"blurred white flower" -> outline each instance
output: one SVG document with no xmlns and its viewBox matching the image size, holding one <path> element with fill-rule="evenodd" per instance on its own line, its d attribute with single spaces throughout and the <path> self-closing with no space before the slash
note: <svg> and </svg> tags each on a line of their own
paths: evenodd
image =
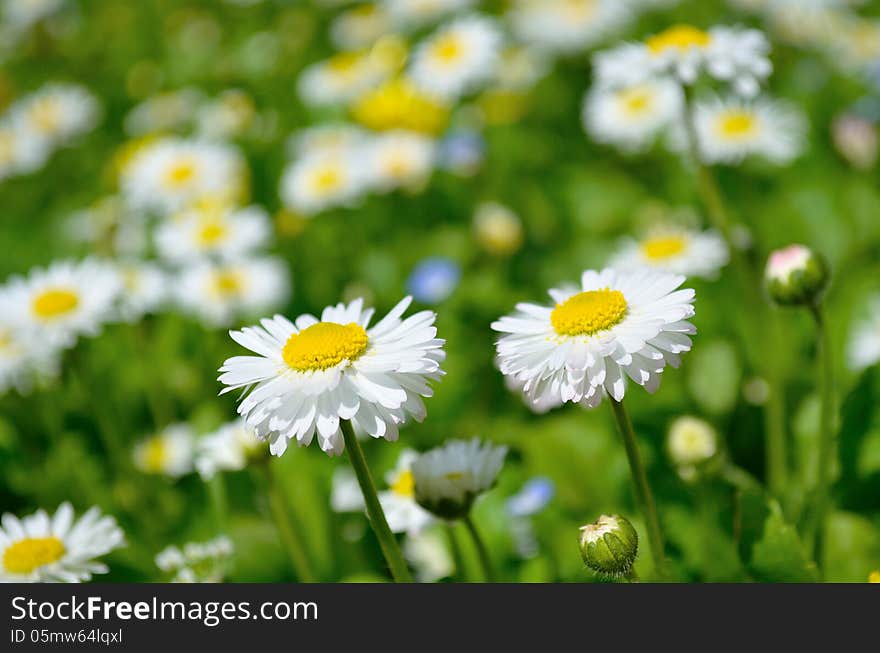
<svg viewBox="0 0 880 653">
<path fill-rule="evenodd" d="M 475 0 L 379 0 L 392 19 L 394 23 L 402 27 L 411 28 L 416 28 L 454 13 L 471 7 L 475 4 Z"/>
<path fill-rule="evenodd" d="M 223 425 L 215 431 L 200 438 L 197 444 L 195 456 L 195 467 L 203 479 L 208 480 L 220 471 L 236 471 L 244 469 L 249 460 L 258 456 L 260 452 L 265 450 L 265 444 L 258 439 L 252 430 L 247 428 L 242 420 L 236 420 Z"/>
<path fill-rule="evenodd" d="M 717 233 L 711 230 L 702 232 L 671 225 L 660 225 L 651 230 L 646 237 L 639 240 L 627 238 L 609 263 L 613 267 L 628 269 L 640 266 L 652 268 L 692 277 L 716 278 L 721 268 L 726 265 L 729 259 L 729 251 L 724 239 Z"/>
<path fill-rule="evenodd" d="M 170 577 L 170 582 L 177 583 L 218 583 L 223 581 L 230 565 L 231 559 L 235 551 L 232 541 L 224 535 L 205 542 L 187 542 L 182 549 L 176 546 L 168 546 L 156 555 L 155 560 L 156 566 Z"/>
<path fill-rule="evenodd" d="M 572 54 L 586 49 L 622 28 L 631 18 L 632 12 L 628 2 L 617 0 L 514 0 L 506 16 L 516 37 L 530 46 L 550 54 Z"/>
<path fill-rule="evenodd" d="M 156 312 L 162 305 L 167 298 L 168 291 L 167 286 L 169 280 L 159 266 L 145 261 L 123 261 L 118 264 L 118 273 L 122 283 L 118 308 L 121 319 L 127 322 L 135 322 L 145 315 Z"/>
<path fill-rule="evenodd" d="M 159 94 L 144 100 L 128 112 L 125 119 L 125 126 L 126 132 L 133 136 L 142 136 L 148 134 L 176 131 L 188 127 L 193 123 L 198 107 L 202 100 L 202 93 L 196 89 L 186 88 Z"/>
<path fill-rule="evenodd" d="M 4 0 L 2 10 L 2 19 L 14 30 L 25 30 L 41 20 L 50 16 L 63 7 L 65 0 Z"/>
<path fill-rule="evenodd" d="M 0 317 L 0 396 L 12 388 L 23 394 L 29 392 L 36 381 L 57 376 L 59 369 L 59 351 L 38 340 L 29 331 L 14 328 L 5 317 Z"/>
<path fill-rule="evenodd" d="M 198 110 L 196 117 L 196 131 L 199 136 L 207 139 L 216 140 L 232 139 L 241 136 L 253 123 L 257 114 L 254 102 L 250 95 L 239 89 L 227 89 L 216 98 L 202 105 Z"/>
<path fill-rule="evenodd" d="M 282 176 L 280 184 L 280 193 L 285 206 L 305 216 L 311 216 L 329 208 L 352 205 L 366 190 L 368 178 L 360 150 L 342 152 L 338 154 L 312 154 L 296 160 L 287 167 Z"/>
<path fill-rule="evenodd" d="M 406 533 L 411 536 L 419 533 L 434 520 L 432 515 L 420 506 L 415 499 L 415 491 L 413 474 L 411 468 L 418 455 L 415 451 L 407 449 L 401 452 L 396 465 L 394 469 L 385 476 L 389 489 L 378 493 L 378 497 L 390 528 L 393 533 Z"/>
<path fill-rule="evenodd" d="M 869 307 L 867 316 L 857 321 L 851 333 L 850 339 L 847 347 L 848 361 L 850 368 L 859 371 L 874 365 L 880 361 L 880 295 L 875 295 L 869 301 Z"/>
<path fill-rule="evenodd" d="M 667 449 L 671 460 L 676 467 L 680 475 L 686 480 L 690 480 L 696 477 L 699 466 L 714 457 L 718 451 L 718 435 L 714 428 L 707 421 L 691 416 L 683 416 L 674 420 L 669 427 L 667 438 Z"/>
<path fill-rule="evenodd" d="M 46 162 L 51 152 L 49 143 L 43 138 L 29 130 L 22 130 L 5 119 L 0 125 L 0 182 L 5 178 L 30 173 L 42 167 Z"/>
<path fill-rule="evenodd" d="M 368 183 L 371 187 L 381 192 L 386 192 L 399 188 L 417 189 L 425 184 L 433 169 L 436 150 L 435 142 L 430 138 L 413 132 L 401 131 L 389 131 L 376 136 L 366 144 L 362 160 L 369 178 Z"/>
<path fill-rule="evenodd" d="M 324 105 L 347 104 L 381 83 L 391 72 L 387 64 L 383 59 L 364 52 L 341 52 L 326 60 L 311 64 L 301 72 L 297 85 L 298 93 L 303 102 L 312 105 Z"/>
<path fill-rule="evenodd" d="M 270 218 L 262 208 L 255 206 L 236 208 L 209 202 L 189 209 L 163 221 L 155 231 L 157 251 L 163 259 L 176 264 L 191 264 L 204 257 L 232 260 L 247 256 L 267 244 L 271 236 L 272 230 Z"/>
<path fill-rule="evenodd" d="M 195 447 L 195 436 L 190 426 L 184 423 L 178 423 L 167 426 L 157 433 L 140 441 L 135 444 L 132 454 L 135 467 L 144 473 L 165 475 L 175 478 L 180 477 L 193 471 L 193 459 Z"/>
<path fill-rule="evenodd" d="M 383 36 L 391 32 L 392 24 L 390 13 L 378 2 L 357 4 L 338 15 L 332 22 L 330 28 L 330 37 L 335 46 L 342 50 L 358 50 L 369 47 Z"/>
<path fill-rule="evenodd" d="M 94 128 L 100 116 L 100 106 L 94 96 L 82 86 L 62 83 L 50 83 L 15 103 L 9 110 L 9 118 L 16 129 L 32 133 L 43 139 L 52 147 L 63 145 L 73 138 Z"/>
<path fill-rule="evenodd" d="M 423 583 L 430 583 L 450 576 L 454 571 L 454 562 L 448 550 L 446 539 L 439 528 L 430 528 L 407 536 L 403 544 L 403 553 L 406 559 L 413 568 L 416 580 Z"/>
</svg>

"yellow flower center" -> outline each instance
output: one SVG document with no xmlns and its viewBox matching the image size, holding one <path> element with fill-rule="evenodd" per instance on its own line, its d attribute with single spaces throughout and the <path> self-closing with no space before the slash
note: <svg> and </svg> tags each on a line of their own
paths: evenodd
<svg viewBox="0 0 880 653">
<path fill-rule="evenodd" d="M 623 294 L 619 290 L 603 289 L 582 292 L 574 295 L 561 304 L 557 304 L 551 314 L 550 321 L 557 334 L 565 336 L 576 336 L 591 335 L 610 328 L 621 322 L 626 314 L 628 306 Z"/>
<path fill-rule="evenodd" d="M 618 98 L 620 103 L 625 113 L 632 115 L 639 115 L 650 111 L 653 106 L 654 95 L 647 87 L 635 87 L 619 91 Z"/>
<path fill-rule="evenodd" d="M 707 32 L 688 25 L 677 25 L 648 38 L 645 43 L 652 55 L 658 55 L 670 50 L 677 50 L 681 52 L 694 48 L 700 49 L 710 45 L 711 37 Z"/>
<path fill-rule="evenodd" d="M 329 166 L 322 168 L 315 173 L 313 179 L 314 189 L 320 193 L 324 194 L 331 193 L 339 188 L 342 184 L 343 178 L 338 168 Z"/>
<path fill-rule="evenodd" d="M 644 256 L 651 260 L 661 260 L 673 257 L 680 254 L 686 249 L 687 243 L 686 237 L 677 235 L 671 236 L 661 236 L 647 239 L 641 243 L 641 249 Z"/>
<path fill-rule="evenodd" d="M 420 93 L 414 86 L 405 80 L 396 79 L 387 82 L 378 88 L 363 95 L 352 108 L 353 117 L 368 128 L 376 130 L 405 129 L 421 133 L 436 134 L 443 130 L 449 121 L 449 108 L 433 99 Z"/>
<path fill-rule="evenodd" d="M 290 368 L 301 372 L 323 370 L 333 367 L 346 360 L 354 361 L 364 353 L 368 345 L 368 337 L 364 328 L 354 322 L 344 325 L 332 322 L 319 322 L 297 333 L 292 334 L 283 347 L 282 354 L 284 360 Z"/>
<path fill-rule="evenodd" d="M 596 0 L 565 0 L 563 7 L 566 16 L 574 20 L 582 20 L 595 14 L 596 10 Z"/>
<path fill-rule="evenodd" d="M 341 53 L 332 57 L 327 64 L 331 71 L 341 74 L 346 74 L 353 71 L 363 58 L 361 55 L 354 53 Z"/>
<path fill-rule="evenodd" d="M 202 246 L 209 247 L 226 237 L 227 233 L 227 229 L 225 225 L 219 222 L 210 221 L 203 224 L 198 234 L 198 238 L 199 242 Z"/>
<path fill-rule="evenodd" d="M 718 119 L 717 126 L 718 130 L 722 136 L 733 139 L 745 137 L 752 135 L 757 129 L 758 123 L 754 114 L 743 110 L 734 110 L 723 113 Z"/>
<path fill-rule="evenodd" d="M 168 450 L 163 438 L 157 436 L 149 440 L 144 444 L 143 455 L 143 465 L 146 471 L 157 473 L 162 472 L 165 468 L 168 455 Z"/>
<path fill-rule="evenodd" d="M 460 471 L 454 471 L 445 473 L 444 478 L 450 481 L 456 481 L 460 480 L 464 477 L 464 473 Z"/>
<path fill-rule="evenodd" d="M 0 165 L 5 165 L 10 163 L 14 160 L 15 150 L 15 135 L 10 131 L 5 130 L 0 132 Z"/>
<path fill-rule="evenodd" d="M 236 295 L 241 293 L 243 285 L 241 276 L 236 270 L 225 270 L 217 273 L 214 280 L 214 286 L 217 293 L 222 296 Z"/>
<path fill-rule="evenodd" d="M 50 99 L 46 99 L 33 106 L 31 116 L 34 124 L 41 133 L 48 134 L 53 134 L 58 128 L 60 120 L 60 107 L 56 101 Z"/>
<path fill-rule="evenodd" d="M 464 49 L 460 39 L 456 34 L 447 34 L 439 37 L 434 44 L 433 49 L 434 56 L 444 64 L 454 64 L 461 58 L 464 53 Z"/>
<path fill-rule="evenodd" d="M 79 297 L 77 293 L 72 290 L 61 288 L 50 288 L 37 295 L 33 301 L 32 307 L 35 314 L 40 318 L 48 320 L 62 316 L 76 309 L 79 303 Z"/>
<path fill-rule="evenodd" d="M 54 536 L 39 538 L 26 538 L 18 541 L 7 547 L 3 555 L 3 565 L 7 572 L 15 574 L 29 574 L 38 568 L 55 562 L 63 556 L 66 550 L 62 541 Z"/>
<path fill-rule="evenodd" d="M 413 473 L 409 470 L 405 470 L 398 475 L 391 487 L 391 491 L 401 496 L 408 497 L 414 497 L 415 491 L 415 483 Z"/>
<path fill-rule="evenodd" d="M 166 174 L 166 181 L 167 185 L 176 188 L 183 186 L 194 178 L 196 171 L 196 166 L 192 161 L 187 160 L 183 161 L 179 161 L 169 168 Z"/>
</svg>

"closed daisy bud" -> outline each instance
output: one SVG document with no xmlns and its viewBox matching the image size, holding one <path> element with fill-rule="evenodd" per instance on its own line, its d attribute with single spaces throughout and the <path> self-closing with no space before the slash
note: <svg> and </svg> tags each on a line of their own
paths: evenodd
<svg viewBox="0 0 880 653">
<path fill-rule="evenodd" d="M 770 297 L 779 305 L 797 305 L 815 302 L 827 286 L 829 279 L 828 266 L 822 257 L 806 246 L 796 244 L 770 253 L 765 273 L 765 281 Z"/>
<path fill-rule="evenodd" d="M 616 515 L 602 515 L 594 522 L 580 527 L 580 549 L 585 565 L 598 574 L 607 577 L 629 576 L 638 552 L 638 535 L 631 523 L 623 517 Z"/>
</svg>

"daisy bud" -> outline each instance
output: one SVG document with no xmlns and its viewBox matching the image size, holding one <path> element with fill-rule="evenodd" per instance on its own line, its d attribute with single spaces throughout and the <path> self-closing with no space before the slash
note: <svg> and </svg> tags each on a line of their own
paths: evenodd
<svg viewBox="0 0 880 653">
<path fill-rule="evenodd" d="M 629 575 L 638 552 L 638 535 L 631 523 L 620 515 L 602 515 L 595 522 L 580 527 L 580 549 L 585 565 L 602 576 L 616 577 Z"/>
<path fill-rule="evenodd" d="M 827 285 L 829 280 L 828 266 L 822 257 L 806 246 L 797 244 L 770 253 L 765 273 L 765 282 L 771 299 L 781 305 L 797 305 L 815 302 Z"/>
</svg>

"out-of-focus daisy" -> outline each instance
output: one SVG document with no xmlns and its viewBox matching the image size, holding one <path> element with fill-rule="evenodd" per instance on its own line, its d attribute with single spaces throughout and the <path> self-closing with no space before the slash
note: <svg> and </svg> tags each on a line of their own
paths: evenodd
<svg viewBox="0 0 880 653">
<path fill-rule="evenodd" d="M 407 290 L 417 301 L 428 304 L 435 304 L 443 301 L 449 297 L 457 286 L 461 277 L 461 268 L 451 259 L 439 257 L 432 257 L 422 261 L 414 268 L 407 281 Z"/>
<path fill-rule="evenodd" d="M 125 117 L 125 129 L 131 136 L 141 136 L 146 134 L 167 132 L 182 129 L 189 126 L 194 120 L 198 107 L 202 100 L 202 93 L 195 89 L 185 88 L 150 97 L 134 107 Z"/>
<path fill-rule="evenodd" d="M 388 11 L 380 3 L 374 2 L 356 5 L 340 14 L 332 22 L 330 28 L 330 36 L 333 42 L 340 50 L 357 50 L 369 47 L 381 37 L 391 31 L 392 22 Z"/>
<path fill-rule="evenodd" d="M 493 323 L 491 328 L 505 334 L 496 344 L 502 373 L 517 377 L 531 401 L 542 402 L 558 397 L 564 402 L 579 402 L 589 407 L 598 406 L 605 391 L 618 402 L 624 398 L 626 376 L 652 393 L 659 388 L 661 374 L 667 364 L 678 367 L 681 353 L 690 351 L 694 326 L 686 320 L 693 315 L 694 290 L 675 290 L 686 280 L 683 276 L 650 270 L 617 270 L 609 268 L 598 272 L 589 269 L 582 274 L 580 293 L 572 289 L 554 289 L 549 292 L 556 304 L 553 308 L 529 303 L 518 303 L 516 312 Z"/>
<path fill-rule="evenodd" d="M 156 244 L 159 255 L 170 262 L 187 263 L 208 256 L 228 260 L 246 256 L 266 244 L 271 234 L 271 221 L 264 210 L 256 206 L 239 209 L 226 206 L 209 204 L 190 209 L 170 219 L 166 219 L 156 230 Z"/>
<path fill-rule="evenodd" d="M 367 186 L 367 174 L 359 150 L 334 154 L 316 154 L 295 160 L 283 173 L 280 184 L 280 193 L 285 206 L 299 213 L 309 216 L 333 207 L 349 206 L 362 196 Z"/>
<path fill-rule="evenodd" d="M 47 160 L 50 153 L 49 145 L 44 139 L 29 131 L 19 129 L 9 121 L 4 121 L 0 126 L 0 180 L 9 177 L 32 172 L 43 166 Z"/>
<path fill-rule="evenodd" d="M 416 502 L 413 475 L 411 468 L 418 455 L 414 450 L 403 450 L 400 455 L 394 469 L 385 476 L 389 489 L 379 493 L 378 496 L 390 528 L 392 532 L 413 535 L 417 534 L 433 521 L 433 517 Z"/>
<path fill-rule="evenodd" d="M 3 318 L 0 318 L 0 396 L 12 387 L 21 393 L 29 392 L 35 380 L 55 376 L 58 372 L 58 351 L 39 341 L 25 331 L 16 329 Z"/>
<path fill-rule="evenodd" d="M 217 98 L 201 106 L 196 116 L 196 131 L 200 137 L 217 140 L 236 138 L 240 136 L 253 124 L 257 113 L 254 101 L 248 93 L 239 89 L 226 89 Z"/>
<path fill-rule="evenodd" d="M 74 137 L 92 129 L 97 122 L 99 115 L 99 105 L 94 96 L 81 86 L 72 84 L 50 83 L 18 102 L 10 110 L 10 119 L 18 129 L 32 132 L 53 145 L 60 145 Z"/>
<path fill-rule="evenodd" d="M 244 193 L 246 181 L 246 173 L 243 161 L 238 151 L 228 145 L 172 138 L 151 142 L 138 151 L 122 171 L 121 183 L 124 196 L 133 207 L 163 213 L 181 209 L 195 201 L 206 198 L 221 199 L 232 202 Z"/>
<path fill-rule="evenodd" d="M 101 574 L 109 571 L 105 565 L 95 560 L 124 544 L 124 536 L 113 517 L 103 516 L 97 507 L 91 508 L 76 521 L 73 507 L 68 503 L 63 503 L 51 517 L 42 509 L 31 515 L 20 519 L 9 513 L 3 513 L 0 531 L 0 582 L 59 582 L 76 583 L 90 580 L 93 574 Z"/>
<path fill-rule="evenodd" d="M 172 545 L 164 549 L 156 555 L 155 560 L 156 566 L 168 575 L 171 583 L 217 583 L 222 582 L 228 570 L 235 549 L 231 540 L 225 536 L 220 536 L 206 542 L 188 542 L 181 548 Z"/>
<path fill-rule="evenodd" d="M 352 115 L 358 122 L 371 129 L 378 131 L 400 129 L 429 134 L 437 134 L 445 128 L 449 120 L 449 108 L 445 102 L 421 91 L 410 81 L 403 79 L 392 79 L 360 97 L 352 107 Z"/>
<path fill-rule="evenodd" d="M 118 264 L 118 272 L 122 285 L 119 295 L 118 309 L 121 317 L 124 321 L 133 322 L 138 320 L 145 315 L 156 312 L 166 299 L 167 295 L 167 279 L 165 273 L 156 265 L 148 262 L 136 261 L 125 261 Z"/>
<path fill-rule="evenodd" d="M 381 191 L 388 191 L 398 188 L 416 189 L 426 182 L 433 169 L 436 148 L 433 140 L 418 133 L 403 131 L 389 131 L 372 138 L 365 148 L 363 164 L 366 168 L 370 186 Z"/>
<path fill-rule="evenodd" d="M 835 148 L 847 162 L 855 168 L 861 170 L 868 170 L 876 165 L 880 148 L 880 138 L 876 124 L 869 120 L 855 115 L 841 115 L 834 118 L 831 127 L 831 132 Z"/>
<path fill-rule="evenodd" d="M 420 422 L 426 414 L 422 398 L 433 394 L 429 381 L 438 380 L 443 373 L 439 365 L 445 357 L 442 340 L 436 338 L 435 314 L 429 310 L 401 319 L 411 300 L 408 296 L 400 302 L 379 322 L 370 327 L 374 309 L 364 309 L 362 299 L 325 308 L 320 319 L 308 314 L 300 315 L 293 323 L 281 316 L 262 320 L 261 325 L 229 333 L 236 342 L 258 355 L 232 357 L 220 369 L 224 393 L 239 388 L 250 390 L 238 406 L 238 411 L 259 436 L 270 441 L 270 451 L 277 456 L 283 454 L 292 439 L 306 447 L 317 432 L 320 448 L 332 456 L 340 454 L 344 447 L 339 420 L 349 420 L 361 430 L 374 437 L 397 440 L 399 425 L 411 417 Z"/>
<path fill-rule="evenodd" d="M 175 299 L 184 310 L 197 316 L 208 327 L 228 326 L 238 319 L 261 314 L 276 308 L 286 301 L 290 289 L 287 267 L 280 259 L 266 257 L 237 260 L 223 263 L 198 262 L 180 271 L 175 290 Z"/>
<path fill-rule="evenodd" d="M 474 231 L 479 244 L 488 252 L 497 256 L 508 256 L 519 249 L 523 241 L 523 230 L 520 218 L 509 208 L 496 202 L 483 202 L 477 206 L 474 215 Z"/>
<path fill-rule="evenodd" d="M 113 317 L 115 302 L 121 289 L 121 281 L 115 269 L 110 264 L 88 259 L 81 262 L 64 261 L 53 263 L 49 267 L 34 270 L 26 277 L 14 277 L 7 283 L 6 290 L 0 297 L 0 312 L 19 328 L 30 330 L 50 346 L 72 347 L 79 335 L 93 336 L 99 333 L 103 324 Z"/>
<path fill-rule="evenodd" d="M 133 461 L 136 468 L 145 473 L 166 475 L 175 478 L 190 473 L 193 469 L 193 461 L 195 442 L 195 436 L 190 426 L 183 423 L 168 425 L 159 432 L 138 442 L 133 449 Z"/>
<path fill-rule="evenodd" d="M 210 479 L 219 471 L 235 471 L 243 469 L 249 461 L 259 456 L 265 449 L 265 444 L 258 440 L 252 430 L 248 429 L 240 419 L 232 422 L 225 424 L 215 431 L 200 438 L 197 444 L 195 458 L 195 467 L 203 479 Z"/>
<path fill-rule="evenodd" d="M 390 72 L 380 59 L 367 53 L 343 52 L 335 55 L 329 59 L 312 64 L 303 70 L 298 81 L 298 93 L 304 102 L 314 105 L 323 105 L 346 104 L 378 85 Z"/>
<path fill-rule="evenodd" d="M 550 62 L 548 57 L 542 53 L 528 47 L 518 46 L 520 47 L 507 47 L 501 53 L 491 87 L 511 91 L 524 91 L 530 89 L 545 76 L 549 69 Z"/>
<path fill-rule="evenodd" d="M 447 540 L 440 529 L 436 527 L 423 530 L 417 533 L 408 535 L 403 545 L 403 554 L 412 567 L 417 581 L 424 583 L 430 583 L 449 576 L 455 571 L 454 562 L 448 550 Z"/>
<path fill-rule="evenodd" d="M 475 0 L 380 0 L 383 6 L 396 24 L 405 27 L 417 27 L 470 7 L 475 4 Z"/>
<path fill-rule="evenodd" d="M 631 86 L 666 75 L 685 84 L 694 84 L 703 72 L 710 77 L 730 84 L 738 94 L 751 97 L 758 93 L 761 82 L 768 77 L 772 69 L 768 56 L 770 46 L 764 34 L 758 30 L 718 26 L 705 31 L 689 25 L 676 25 L 639 43 L 630 43 L 596 54 L 594 60 L 596 78 L 601 86 Z"/>
<path fill-rule="evenodd" d="M 428 511 L 446 520 L 458 519 L 466 516 L 476 498 L 494 486 L 507 453 L 507 447 L 493 445 L 475 438 L 469 441 L 454 440 L 420 455 L 412 465 L 416 501 Z"/>
<path fill-rule="evenodd" d="M 682 416 L 673 421 L 669 428 L 667 439 L 667 449 L 671 460 L 676 467 L 679 474 L 684 480 L 691 480 L 696 478 L 699 467 L 715 456 L 718 451 L 718 435 L 714 428 L 704 420 L 690 416 Z"/>
<path fill-rule="evenodd" d="M 654 228 L 645 238 L 640 240 L 626 239 L 620 249 L 612 258 L 610 266 L 622 269 L 629 269 L 640 266 L 658 269 L 690 277 L 695 276 L 711 279 L 717 277 L 720 270 L 729 261 L 729 251 L 724 239 L 713 230 L 702 232 L 669 225 L 665 225 Z"/>
<path fill-rule="evenodd" d="M 694 108 L 694 120 L 701 157 L 705 163 L 718 163 L 737 164 L 748 156 L 755 155 L 780 165 L 786 164 L 797 157 L 803 150 L 806 130 L 806 120 L 800 111 L 784 102 L 762 98 L 752 101 L 713 98 L 697 102 Z"/>
<path fill-rule="evenodd" d="M 2 10 L 3 21 L 16 30 L 24 30 L 43 19 L 57 12 L 64 4 L 65 0 L 4 0 Z"/>
<path fill-rule="evenodd" d="M 501 32 L 493 20 L 480 16 L 469 16 L 456 20 L 440 29 L 420 45 L 415 52 L 409 71 L 410 78 L 423 92 L 447 99 L 454 99 L 484 84 L 492 78 L 500 57 Z"/>
<path fill-rule="evenodd" d="M 632 15 L 629 3 L 616 0 L 515 0 L 507 15 L 514 33 L 520 40 L 544 52 L 551 53 L 569 54 L 584 50 L 624 26 Z"/>
<path fill-rule="evenodd" d="M 849 366 L 855 370 L 860 370 L 874 365 L 880 361 L 880 295 L 870 298 L 868 315 L 856 323 L 851 335 L 847 349 Z"/>
<path fill-rule="evenodd" d="M 682 118 L 682 94 L 679 86 L 672 81 L 659 79 L 646 81 L 634 86 L 605 88 L 600 86 L 592 88 L 585 97 L 582 114 L 585 129 L 595 141 L 616 146 L 627 152 L 639 151 L 650 145 L 665 128 Z"/>
<path fill-rule="evenodd" d="M 287 149 L 290 156 L 296 158 L 315 156 L 343 156 L 363 146 L 366 140 L 366 132 L 361 128 L 353 125 L 342 123 L 326 123 L 306 128 L 297 132 L 290 137 L 287 142 Z"/>
</svg>

